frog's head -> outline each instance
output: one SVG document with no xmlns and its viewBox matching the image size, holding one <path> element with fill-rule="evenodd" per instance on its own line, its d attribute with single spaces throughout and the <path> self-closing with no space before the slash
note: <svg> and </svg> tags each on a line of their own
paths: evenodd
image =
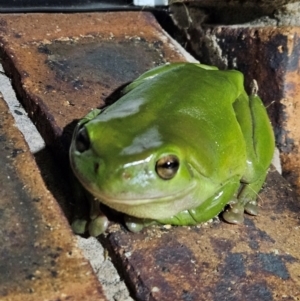
<svg viewBox="0 0 300 301">
<path fill-rule="evenodd" d="M 77 127 L 74 134 L 74 138 L 70 150 L 70 159 L 73 171 L 85 188 L 106 205 L 116 210 L 136 217 L 158 219 L 166 218 L 183 210 L 194 207 L 201 196 L 194 197 L 199 177 L 186 155 L 187 151 L 169 141 L 165 141 L 155 127 L 148 129 L 141 129 L 139 133 L 135 132 L 132 136 L 130 128 L 126 129 L 126 135 L 103 122 L 95 119 Z M 206 197 L 204 188 L 204 198 Z"/>
</svg>

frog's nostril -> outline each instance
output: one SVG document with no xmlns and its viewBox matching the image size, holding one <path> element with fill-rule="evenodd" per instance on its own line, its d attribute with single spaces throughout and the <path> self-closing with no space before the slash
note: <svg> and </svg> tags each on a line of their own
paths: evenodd
<svg viewBox="0 0 300 301">
<path fill-rule="evenodd" d="M 76 137 L 76 150 L 82 153 L 90 148 L 90 140 L 87 132 L 85 128 L 83 128 L 79 130 Z"/>
</svg>

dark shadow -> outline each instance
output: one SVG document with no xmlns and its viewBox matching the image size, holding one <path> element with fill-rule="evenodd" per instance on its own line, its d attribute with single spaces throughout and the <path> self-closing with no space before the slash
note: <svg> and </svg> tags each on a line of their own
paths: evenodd
<svg viewBox="0 0 300 301">
<path fill-rule="evenodd" d="M 72 207 L 72 193 L 70 187 L 70 183 L 69 179 L 70 175 L 70 171 L 68 167 L 66 168 L 58 162 L 60 162 L 51 150 L 47 147 L 42 150 L 34 155 L 35 159 L 47 188 L 52 194 L 59 204 L 64 213 L 70 222 L 71 217 Z"/>
</svg>

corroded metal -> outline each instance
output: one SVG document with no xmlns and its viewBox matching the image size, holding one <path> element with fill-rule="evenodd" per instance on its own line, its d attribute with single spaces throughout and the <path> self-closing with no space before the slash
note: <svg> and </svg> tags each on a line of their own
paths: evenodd
<svg viewBox="0 0 300 301">
<path fill-rule="evenodd" d="M 76 241 L 62 212 L 52 195 L 46 188 L 36 164 L 22 135 L 15 126 L 14 121 L 7 108 L 4 101 L 0 95 L 0 147 L 1 151 L 0 162 L 0 231 L 1 235 L 0 254 L 0 297 L 2 301 L 39 300 L 105 300 L 101 287 L 90 267 L 76 246 Z"/>
<path fill-rule="evenodd" d="M 256 217 L 247 216 L 243 225 L 231 225 L 221 221 L 215 221 L 194 227 L 173 227 L 169 228 L 154 226 L 145 230 L 138 234 L 133 234 L 113 226 L 107 236 L 103 241 L 110 249 L 114 259 L 130 287 L 139 300 L 165 301 L 174 300 L 195 300 L 199 301 L 212 300 L 254 300 L 267 301 L 284 299 L 289 300 L 297 300 L 300 296 L 300 247 L 299 240 L 300 222 L 299 217 L 300 205 L 290 185 L 273 169 L 269 174 L 265 187 L 259 196 L 260 206 L 260 214 Z"/>
</svg>

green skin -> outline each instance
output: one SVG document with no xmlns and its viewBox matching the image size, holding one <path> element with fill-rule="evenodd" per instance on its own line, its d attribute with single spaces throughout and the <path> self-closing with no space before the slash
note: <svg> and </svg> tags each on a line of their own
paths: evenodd
<svg viewBox="0 0 300 301">
<path fill-rule="evenodd" d="M 223 214 L 223 218 L 230 223 L 242 223 L 244 211 L 253 215 L 257 214 L 257 194 L 263 185 L 274 151 L 274 134 L 265 108 L 261 100 L 255 93 L 249 97 L 243 88 L 243 75 L 237 71 L 221 71 L 214 67 L 189 63 L 174 63 L 155 68 L 145 73 L 125 88 L 124 94 L 119 100 L 103 111 L 94 110 L 79 122 L 75 130 L 70 151 L 70 158 L 72 169 L 81 183 L 98 201 L 92 201 L 91 220 L 89 227 L 90 234 L 96 236 L 104 232 L 108 224 L 107 218 L 99 211 L 99 202 L 125 214 L 127 227 L 133 231 L 138 231 L 153 221 L 164 224 L 183 225 L 194 225 L 208 220 L 218 215 L 228 203 L 229 207 Z M 159 173 L 157 161 L 169 155 L 176 156 L 178 165 L 176 168 L 162 166 L 162 172 L 170 172 L 172 177 L 166 178 Z M 86 221 L 78 219 L 72 224 L 76 232 L 84 232 Z"/>
</svg>

